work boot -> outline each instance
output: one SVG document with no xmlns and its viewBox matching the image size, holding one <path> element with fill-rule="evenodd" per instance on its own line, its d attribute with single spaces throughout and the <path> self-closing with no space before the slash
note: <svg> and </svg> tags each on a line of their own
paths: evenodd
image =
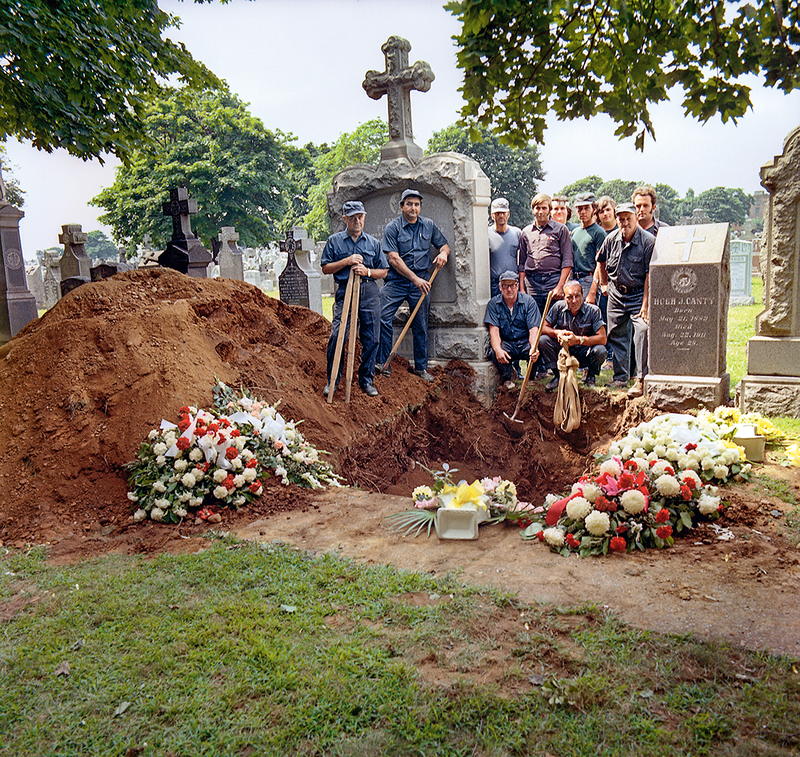
<svg viewBox="0 0 800 757">
<path fill-rule="evenodd" d="M 326 384 L 323 390 L 323 396 L 326 397 L 329 395 L 330 388 L 330 384 Z"/>
<path fill-rule="evenodd" d="M 388 377 L 392 375 L 392 369 L 390 364 L 386 365 L 387 364 L 376 364 L 375 369 L 375 374 L 382 375 Z"/>
<path fill-rule="evenodd" d="M 359 386 L 366 395 L 372 397 L 378 396 L 378 392 L 371 381 L 367 380 L 359 381 Z"/>
<path fill-rule="evenodd" d="M 555 374 L 549 383 L 545 387 L 545 391 L 549 393 L 557 390 L 559 385 L 559 375 Z"/>
<path fill-rule="evenodd" d="M 632 398 L 641 397 L 643 394 L 643 384 L 641 379 L 636 379 L 633 385 L 629 388 L 627 392 L 627 396 Z"/>
<path fill-rule="evenodd" d="M 426 370 L 415 370 L 414 373 L 425 381 L 429 383 L 433 382 L 435 379 L 433 375 Z"/>
</svg>

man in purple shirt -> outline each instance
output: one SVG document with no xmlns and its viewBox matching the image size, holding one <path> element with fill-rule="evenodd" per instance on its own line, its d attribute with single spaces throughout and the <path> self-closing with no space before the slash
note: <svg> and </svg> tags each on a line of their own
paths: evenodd
<svg viewBox="0 0 800 757">
<path fill-rule="evenodd" d="M 573 265 L 573 248 L 571 236 L 567 227 L 551 218 L 551 199 L 548 195 L 540 193 L 533 198 L 531 205 L 534 215 L 534 223 L 524 228 L 520 238 L 518 262 L 518 269 L 520 280 L 520 290 L 533 296 L 542 315 L 548 294 L 552 290 L 554 299 L 563 299 L 564 284 L 568 281 Z"/>
</svg>

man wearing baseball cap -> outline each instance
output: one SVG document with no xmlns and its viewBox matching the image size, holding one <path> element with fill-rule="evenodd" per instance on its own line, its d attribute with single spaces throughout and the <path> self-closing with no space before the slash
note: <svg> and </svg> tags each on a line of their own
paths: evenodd
<svg viewBox="0 0 800 757">
<path fill-rule="evenodd" d="M 500 275 L 505 271 L 515 269 L 517 265 L 517 256 L 521 231 L 518 227 L 509 225 L 510 211 L 509 201 L 505 198 L 497 198 L 491 204 L 491 214 L 493 221 L 488 230 L 490 263 L 490 273 L 491 297 L 500 295 L 499 282 Z"/>
<path fill-rule="evenodd" d="M 339 374 L 335 378 L 331 376 L 348 278 L 351 268 L 361 279 L 358 319 L 359 337 L 361 344 L 361 355 L 358 373 L 359 385 L 364 393 L 371 397 L 379 395 L 373 384 L 376 358 L 380 335 L 380 296 L 376 280 L 385 278 L 388 264 L 377 239 L 363 232 L 366 211 L 361 201 L 349 201 L 344 203 L 343 214 L 346 230 L 335 233 L 328 238 L 321 257 L 321 266 L 323 274 L 333 274 L 337 286 L 334 303 L 331 336 L 327 346 L 327 383 L 322 394 L 328 395 L 332 379 L 338 387 L 344 365 L 339 365 Z"/>
<path fill-rule="evenodd" d="M 596 207 L 594 194 L 590 192 L 577 194 L 574 205 L 581 224 L 571 231 L 573 246 L 573 261 L 572 278 L 580 283 L 584 301 L 591 304 L 597 304 L 597 291 L 599 284 L 599 277 L 595 275 L 597 266 L 596 261 L 596 254 L 606 237 L 606 233 L 595 219 Z"/>
<path fill-rule="evenodd" d="M 627 393 L 632 397 L 641 396 L 643 389 L 642 381 L 648 370 L 648 339 L 649 269 L 655 243 L 655 237 L 638 226 L 636 208 L 631 202 L 618 205 L 616 211 L 619 228 L 607 236 L 597 255 L 602 283 L 608 282 L 608 340 L 613 349 L 614 379 L 610 386 L 620 388 L 626 387 L 630 377 L 630 352 L 632 331 L 638 377 Z"/>
<path fill-rule="evenodd" d="M 450 251 L 446 238 L 430 219 L 421 216 L 422 195 L 418 190 L 409 188 L 402 192 L 400 200 L 401 214 L 390 222 L 385 228 L 381 248 L 386 255 L 390 267 L 381 291 L 381 331 L 376 370 L 386 375 L 391 375 L 391 365 L 384 365 L 392 349 L 394 315 L 402 303 L 407 301 L 412 312 L 419 300 L 430 292 L 429 271 L 432 262 L 440 269 L 447 263 Z M 430 308 L 430 297 L 426 296 L 411 326 L 413 341 L 414 373 L 427 382 L 431 382 L 435 379 L 428 371 L 428 320 Z M 430 255 L 432 246 L 438 253 L 433 262 Z"/>
</svg>

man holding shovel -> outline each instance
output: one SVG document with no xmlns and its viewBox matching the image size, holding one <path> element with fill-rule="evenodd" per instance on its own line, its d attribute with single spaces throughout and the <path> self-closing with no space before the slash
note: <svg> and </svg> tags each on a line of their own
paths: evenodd
<svg viewBox="0 0 800 757">
<path fill-rule="evenodd" d="M 514 374 L 519 372 L 519 360 L 537 361 L 539 353 L 536 348 L 538 331 L 541 319 L 540 311 L 533 297 L 519 291 L 519 279 L 516 271 L 508 270 L 501 274 L 499 278 L 500 294 L 492 298 L 487 305 L 484 321 L 489 330 L 492 351 L 490 357 L 500 373 L 500 380 L 509 390 L 514 388 Z"/>
<path fill-rule="evenodd" d="M 420 299 L 424 299 L 411 325 L 413 340 L 414 373 L 429 383 L 435 379 L 427 370 L 428 356 L 428 322 L 431 284 L 427 276 L 431 265 L 431 247 L 439 252 L 433 262 L 439 270 L 447 263 L 450 251 L 446 238 L 430 219 L 420 216 L 422 196 L 416 189 L 405 189 L 400 198 L 401 215 L 394 219 L 385 227 L 381 249 L 387 256 L 390 268 L 381 292 L 381 333 L 376 370 L 386 375 L 391 375 L 391 365 L 386 363 L 392 351 L 393 318 L 400 305 L 406 300 L 413 311 Z"/>
<path fill-rule="evenodd" d="M 376 357 L 380 335 L 380 296 L 376 280 L 385 278 L 389 266 L 377 239 L 363 232 L 366 212 L 361 201 L 344 202 L 343 214 L 346 230 L 331 235 L 327 241 L 321 257 L 322 273 L 333 275 L 337 286 L 334 303 L 331 335 L 327 348 L 327 372 L 328 382 L 323 391 L 324 396 L 328 396 L 333 378 L 338 386 L 342 371 L 342 364 L 340 360 L 338 376 L 332 377 L 338 335 L 340 329 L 346 291 L 351 269 L 360 281 L 359 309 L 357 314 L 361 347 L 361 359 L 358 371 L 359 385 L 364 393 L 371 397 L 379 395 L 373 384 Z"/>
</svg>

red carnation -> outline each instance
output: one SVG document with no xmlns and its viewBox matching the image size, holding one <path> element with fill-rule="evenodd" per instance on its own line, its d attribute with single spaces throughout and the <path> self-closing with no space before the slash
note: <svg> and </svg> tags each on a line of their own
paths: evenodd
<svg viewBox="0 0 800 757">
<path fill-rule="evenodd" d="M 681 485 L 681 493 L 684 500 L 688 501 L 692 499 L 692 492 L 689 486 L 685 485 Z"/>
<path fill-rule="evenodd" d="M 191 425 L 191 421 L 188 417 L 184 417 L 179 420 L 178 427 L 182 433 Z"/>
<path fill-rule="evenodd" d="M 537 537 L 540 542 L 544 542 L 544 534 L 543 530 L 542 530 L 537 533 Z"/>
<path fill-rule="evenodd" d="M 628 528 L 626 525 L 622 524 L 616 528 L 616 533 L 621 534 L 623 534 L 627 532 Z"/>
<path fill-rule="evenodd" d="M 245 467 L 248 468 L 252 468 L 256 467 L 258 463 L 256 458 L 251 458 Z"/>
<path fill-rule="evenodd" d="M 208 426 L 208 431 L 211 433 L 215 433 L 219 431 L 219 424 L 217 423 L 213 423 Z"/>
<path fill-rule="evenodd" d="M 637 471 L 639 468 L 637 463 L 633 462 L 632 458 L 631 460 L 629 460 L 624 463 L 624 467 L 626 470 L 633 471 Z"/>
<path fill-rule="evenodd" d="M 623 473 L 619 476 L 618 483 L 620 490 L 633 488 L 635 484 L 635 480 L 633 476 L 629 473 Z"/>
<path fill-rule="evenodd" d="M 241 433 L 238 429 L 234 428 L 230 433 L 230 437 L 235 438 L 233 437 L 237 437 L 241 435 Z"/>
<path fill-rule="evenodd" d="M 670 466 L 666 466 L 664 469 L 664 473 L 671 475 L 675 475 L 674 469 Z"/>
<path fill-rule="evenodd" d="M 668 508 L 663 508 L 659 510 L 655 517 L 655 521 L 658 523 L 665 523 L 669 521 L 670 514 Z"/>
<path fill-rule="evenodd" d="M 526 518 L 522 517 L 517 520 L 517 526 L 520 528 L 527 528 L 531 523 L 532 522 L 530 518 Z"/>
<path fill-rule="evenodd" d="M 191 444 L 190 440 L 186 437 L 181 436 L 177 441 L 176 445 L 179 450 L 184 451 L 189 448 Z"/>
<path fill-rule="evenodd" d="M 656 459 L 649 461 L 649 466 L 652 468 L 658 462 L 660 462 L 660 460 Z"/>
<path fill-rule="evenodd" d="M 226 459 L 231 460 L 235 459 L 239 454 L 238 450 L 234 447 L 227 447 L 225 454 Z"/>
<path fill-rule="evenodd" d="M 188 406 L 184 406 L 179 409 L 179 413 L 182 414 L 189 414 L 190 410 Z"/>
<path fill-rule="evenodd" d="M 685 451 L 688 452 L 694 450 L 696 450 L 698 445 L 695 443 L 687 443 L 684 447 Z"/>
<path fill-rule="evenodd" d="M 567 533 L 565 539 L 568 546 L 574 549 L 580 547 L 580 542 L 574 537 L 572 533 Z"/>
<path fill-rule="evenodd" d="M 198 437 L 206 436 L 207 432 L 206 428 L 201 427 L 198 425 L 195 430 L 194 434 Z"/>
<path fill-rule="evenodd" d="M 250 484 L 249 489 L 253 494 L 258 494 L 258 490 L 262 487 L 261 481 L 257 480 Z"/>
<path fill-rule="evenodd" d="M 625 551 L 627 548 L 627 542 L 623 537 L 619 536 L 614 536 L 610 541 L 610 547 L 612 551 L 621 552 Z"/>
<path fill-rule="evenodd" d="M 656 531 L 656 534 L 660 539 L 665 540 L 672 536 L 672 526 L 670 525 L 660 526 Z"/>
<path fill-rule="evenodd" d="M 595 509 L 602 512 L 615 512 L 617 509 L 617 503 L 613 500 L 611 500 L 601 495 L 596 498 L 594 505 Z"/>
<path fill-rule="evenodd" d="M 231 424 L 230 423 L 227 419 L 224 418 L 219 421 L 220 426 L 224 428 L 228 428 Z"/>
<path fill-rule="evenodd" d="M 222 483 L 226 488 L 230 489 L 234 489 L 235 487 L 233 474 L 229 473 L 225 480 Z"/>
<path fill-rule="evenodd" d="M 196 421 L 196 426 L 198 427 L 207 425 L 205 421 L 201 418 L 198 418 Z"/>
</svg>

